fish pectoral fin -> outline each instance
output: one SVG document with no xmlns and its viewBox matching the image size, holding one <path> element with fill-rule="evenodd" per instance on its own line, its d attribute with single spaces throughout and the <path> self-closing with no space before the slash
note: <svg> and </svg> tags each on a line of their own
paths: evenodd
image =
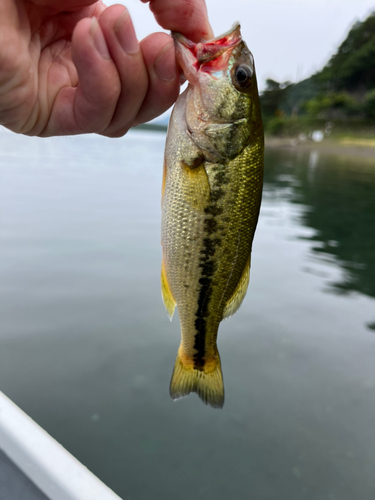
<svg viewBox="0 0 375 500">
<path fill-rule="evenodd" d="M 250 272 L 250 267 L 251 255 L 250 255 L 238 284 L 233 294 L 226 303 L 223 314 L 223 319 L 228 318 L 234 314 L 239 308 L 243 301 L 246 294 L 249 282 Z"/>
<path fill-rule="evenodd" d="M 198 164 L 196 164 L 192 167 L 182 162 L 182 166 L 184 173 L 184 180 L 183 185 L 184 197 L 194 209 L 201 211 L 208 205 L 210 198 L 210 186 L 208 177 L 203 160 Z"/>
<path fill-rule="evenodd" d="M 193 359 L 184 355 L 181 345 L 178 352 L 170 385 L 170 394 L 173 400 L 179 399 L 193 392 L 197 393 L 199 397 L 204 403 L 216 408 L 222 408 L 224 403 L 224 387 L 219 354 L 212 360 L 203 365 L 202 369 L 198 369 L 194 367 Z"/>
<path fill-rule="evenodd" d="M 173 316 L 176 304 L 171 292 L 167 278 L 165 270 L 164 260 L 162 261 L 161 278 L 161 286 L 162 298 L 170 321 L 172 321 Z"/>
</svg>

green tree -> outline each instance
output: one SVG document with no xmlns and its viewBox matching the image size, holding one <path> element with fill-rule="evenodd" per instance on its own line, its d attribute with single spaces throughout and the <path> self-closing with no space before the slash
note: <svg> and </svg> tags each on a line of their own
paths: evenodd
<svg viewBox="0 0 375 500">
<path fill-rule="evenodd" d="M 355 23 L 345 40 L 340 46 L 337 52 L 319 74 L 318 78 L 322 84 L 330 83 L 334 89 L 361 90 L 368 90 L 375 87 L 375 13 L 373 13 L 363 22 L 359 22 Z"/>
<path fill-rule="evenodd" d="M 263 115 L 267 117 L 271 117 L 278 116 L 285 114 L 285 104 L 290 84 L 290 82 L 281 83 L 271 79 L 266 79 L 266 88 L 263 92 L 260 98 L 261 106 Z"/>
<path fill-rule="evenodd" d="M 365 99 L 365 104 L 364 106 L 366 114 L 369 118 L 375 119 L 375 89 L 372 90 L 366 94 Z"/>
<path fill-rule="evenodd" d="M 325 94 L 321 94 L 307 101 L 304 105 L 304 109 L 306 110 L 307 114 L 313 117 L 319 117 L 327 119 L 340 118 L 358 113 L 360 108 L 356 100 L 352 96 L 345 92 L 328 92 Z"/>
</svg>

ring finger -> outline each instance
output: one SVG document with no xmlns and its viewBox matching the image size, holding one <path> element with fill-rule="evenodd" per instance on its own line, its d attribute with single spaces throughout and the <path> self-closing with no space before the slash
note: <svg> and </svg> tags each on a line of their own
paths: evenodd
<svg viewBox="0 0 375 500">
<path fill-rule="evenodd" d="M 135 118 L 142 104 L 148 89 L 148 74 L 130 16 L 126 8 L 120 5 L 116 5 L 106 9 L 99 18 L 99 23 L 105 37 L 111 57 L 117 68 L 121 83 L 121 91 L 114 114 L 109 125 L 101 134 L 110 137 L 119 137 L 125 134 L 132 125 Z"/>
</svg>

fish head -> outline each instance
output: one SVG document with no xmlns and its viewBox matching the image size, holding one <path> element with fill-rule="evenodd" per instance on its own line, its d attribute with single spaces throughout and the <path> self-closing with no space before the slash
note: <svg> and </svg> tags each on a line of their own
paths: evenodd
<svg viewBox="0 0 375 500">
<path fill-rule="evenodd" d="M 190 85 L 194 106 L 193 112 L 202 120 L 208 122 L 227 123 L 246 118 L 258 119 L 260 114 L 259 100 L 253 56 L 241 36 L 240 26 L 237 22 L 229 32 L 211 40 L 194 43 L 180 34 L 174 33 L 172 34 L 175 41 L 177 61 Z"/>
</svg>

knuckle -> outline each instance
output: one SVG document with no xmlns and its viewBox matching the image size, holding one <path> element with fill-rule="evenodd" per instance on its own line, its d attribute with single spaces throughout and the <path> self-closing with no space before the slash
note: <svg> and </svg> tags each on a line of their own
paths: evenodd
<svg viewBox="0 0 375 500">
<path fill-rule="evenodd" d="M 13 77 L 20 66 L 21 68 L 23 61 L 23 56 L 24 52 L 20 46 L 20 40 L 10 31 L 2 28 L 0 38 L 0 84 L 3 84 Z"/>
<path fill-rule="evenodd" d="M 18 131 L 18 128 L 22 128 L 29 117 L 31 108 L 35 105 L 37 90 L 33 69 L 29 59 L 25 57 L 26 49 L 22 48 L 22 43 L 18 37 L 14 35 L 13 31 L 5 27 L 0 30 L 0 122 L 5 125 L 12 124 L 12 128 Z"/>
</svg>

